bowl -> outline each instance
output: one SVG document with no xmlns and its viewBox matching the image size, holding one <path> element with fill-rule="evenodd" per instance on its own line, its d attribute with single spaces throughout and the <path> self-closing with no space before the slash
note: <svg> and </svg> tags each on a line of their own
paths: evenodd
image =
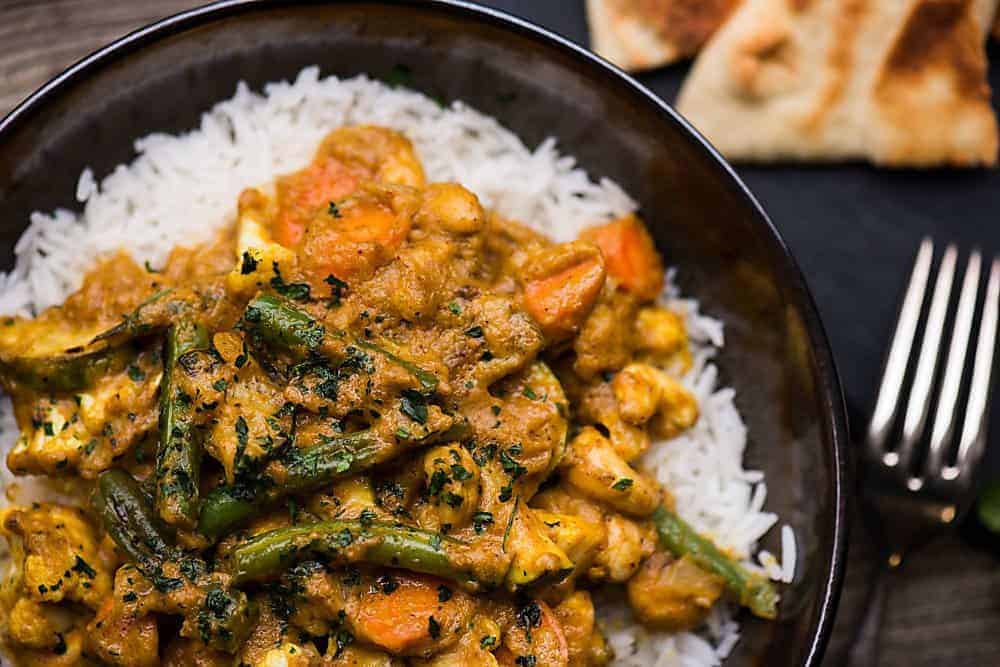
<svg viewBox="0 0 1000 667">
<path fill-rule="evenodd" d="M 799 558 L 794 582 L 784 589 L 779 620 L 770 623 L 744 617 L 743 638 L 725 665 L 818 666 L 830 634 L 844 571 L 846 544 L 846 420 L 840 385 L 824 330 L 797 264 L 762 208 L 719 154 L 665 103 L 612 65 L 559 37 L 504 13 L 457 1 L 385 1 L 227 0 L 180 14 L 133 33 L 95 53 L 50 81 L 0 122 L 0 265 L 10 268 L 15 243 L 32 211 L 74 206 L 77 175 L 89 165 L 98 178 L 134 156 L 132 140 L 155 131 L 178 132 L 196 127 L 202 111 L 231 95 L 240 79 L 257 88 L 269 81 L 290 78 L 303 67 L 317 63 L 325 74 L 405 78 L 406 85 L 444 100 L 460 99 L 497 118 L 532 146 L 551 136 L 593 176 L 613 178 L 637 199 L 666 262 L 676 267 L 680 288 L 701 300 L 703 310 L 725 321 L 727 344 L 718 359 L 724 382 L 737 388 L 737 403 L 749 427 L 748 465 L 767 472 L 768 506 L 795 529 Z M 780 553 L 776 535 L 771 534 L 763 546 Z"/>
</svg>

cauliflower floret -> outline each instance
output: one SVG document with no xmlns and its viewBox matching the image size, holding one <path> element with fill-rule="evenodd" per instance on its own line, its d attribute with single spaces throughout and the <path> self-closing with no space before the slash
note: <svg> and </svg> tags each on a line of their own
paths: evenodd
<svg viewBox="0 0 1000 667">
<path fill-rule="evenodd" d="M 20 539 L 23 545 L 24 556 L 22 577 L 25 595 L 36 601 L 56 603 L 65 600 L 80 602 L 96 610 L 111 591 L 110 563 L 101 555 L 93 529 L 81 511 L 75 508 L 54 504 L 37 504 L 29 508 L 14 508 L 4 513 L 2 527 L 6 534 Z"/>
</svg>

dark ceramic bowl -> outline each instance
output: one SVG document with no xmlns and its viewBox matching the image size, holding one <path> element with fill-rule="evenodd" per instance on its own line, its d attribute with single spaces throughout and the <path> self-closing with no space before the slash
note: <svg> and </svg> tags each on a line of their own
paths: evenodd
<svg viewBox="0 0 1000 667">
<path fill-rule="evenodd" d="M 460 99 L 496 117 L 532 146 L 551 135 L 593 175 L 613 178 L 637 199 L 669 264 L 677 266 L 682 289 L 702 300 L 704 310 L 726 321 L 727 344 L 719 359 L 725 382 L 736 387 L 738 405 L 750 428 L 749 465 L 767 471 L 769 507 L 795 528 L 799 557 L 795 582 L 784 590 L 779 621 L 770 624 L 745 617 L 743 638 L 727 665 L 817 666 L 830 633 L 843 574 L 847 526 L 845 520 L 846 429 L 841 390 L 824 331 L 800 271 L 762 209 L 722 158 L 675 112 L 633 80 L 600 59 L 558 37 L 506 15 L 460 2 L 229 0 L 173 17 L 134 33 L 91 56 L 48 83 L 0 123 L 0 263 L 10 266 L 13 246 L 32 211 L 74 206 L 75 181 L 83 168 L 91 165 L 99 179 L 117 164 L 133 159 L 132 140 L 153 131 L 179 132 L 195 127 L 202 111 L 231 95 L 240 79 L 257 88 L 269 81 L 289 78 L 306 65 L 319 64 L 325 74 L 408 75 L 407 85 L 446 100 Z M 774 534 L 764 544 L 778 552 Z"/>
</svg>

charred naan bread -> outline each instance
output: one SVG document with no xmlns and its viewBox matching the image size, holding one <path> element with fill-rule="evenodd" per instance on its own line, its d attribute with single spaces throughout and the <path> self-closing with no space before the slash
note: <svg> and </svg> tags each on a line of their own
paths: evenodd
<svg viewBox="0 0 1000 667">
<path fill-rule="evenodd" d="M 741 0 L 587 0 L 587 10 L 594 51 L 626 70 L 641 70 L 657 67 L 695 55 Z"/>
<path fill-rule="evenodd" d="M 997 125 L 990 103 L 984 40 L 997 0 L 746 0 L 704 49 L 680 93 L 677 106 L 728 158 L 740 161 L 769 161 L 785 159 L 820 161 L 867 159 L 887 166 L 994 165 L 997 158 Z"/>
</svg>

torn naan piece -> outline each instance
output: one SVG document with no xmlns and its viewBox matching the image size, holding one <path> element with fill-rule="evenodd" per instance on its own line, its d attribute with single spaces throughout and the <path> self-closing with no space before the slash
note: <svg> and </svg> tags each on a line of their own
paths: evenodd
<svg viewBox="0 0 1000 667">
<path fill-rule="evenodd" d="M 981 0 L 746 0 L 703 50 L 681 91 L 676 107 L 730 159 L 737 161 L 809 161 L 868 160 L 885 166 L 994 165 L 997 158 L 997 124 L 991 107 L 984 45 L 985 18 L 989 13 Z"/>
<path fill-rule="evenodd" d="M 694 55 L 725 20 L 741 0 L 587 0 L 587 12 L 593 51 L 624 69 L 634 71 L 662 66 Z"/>
</svg>

